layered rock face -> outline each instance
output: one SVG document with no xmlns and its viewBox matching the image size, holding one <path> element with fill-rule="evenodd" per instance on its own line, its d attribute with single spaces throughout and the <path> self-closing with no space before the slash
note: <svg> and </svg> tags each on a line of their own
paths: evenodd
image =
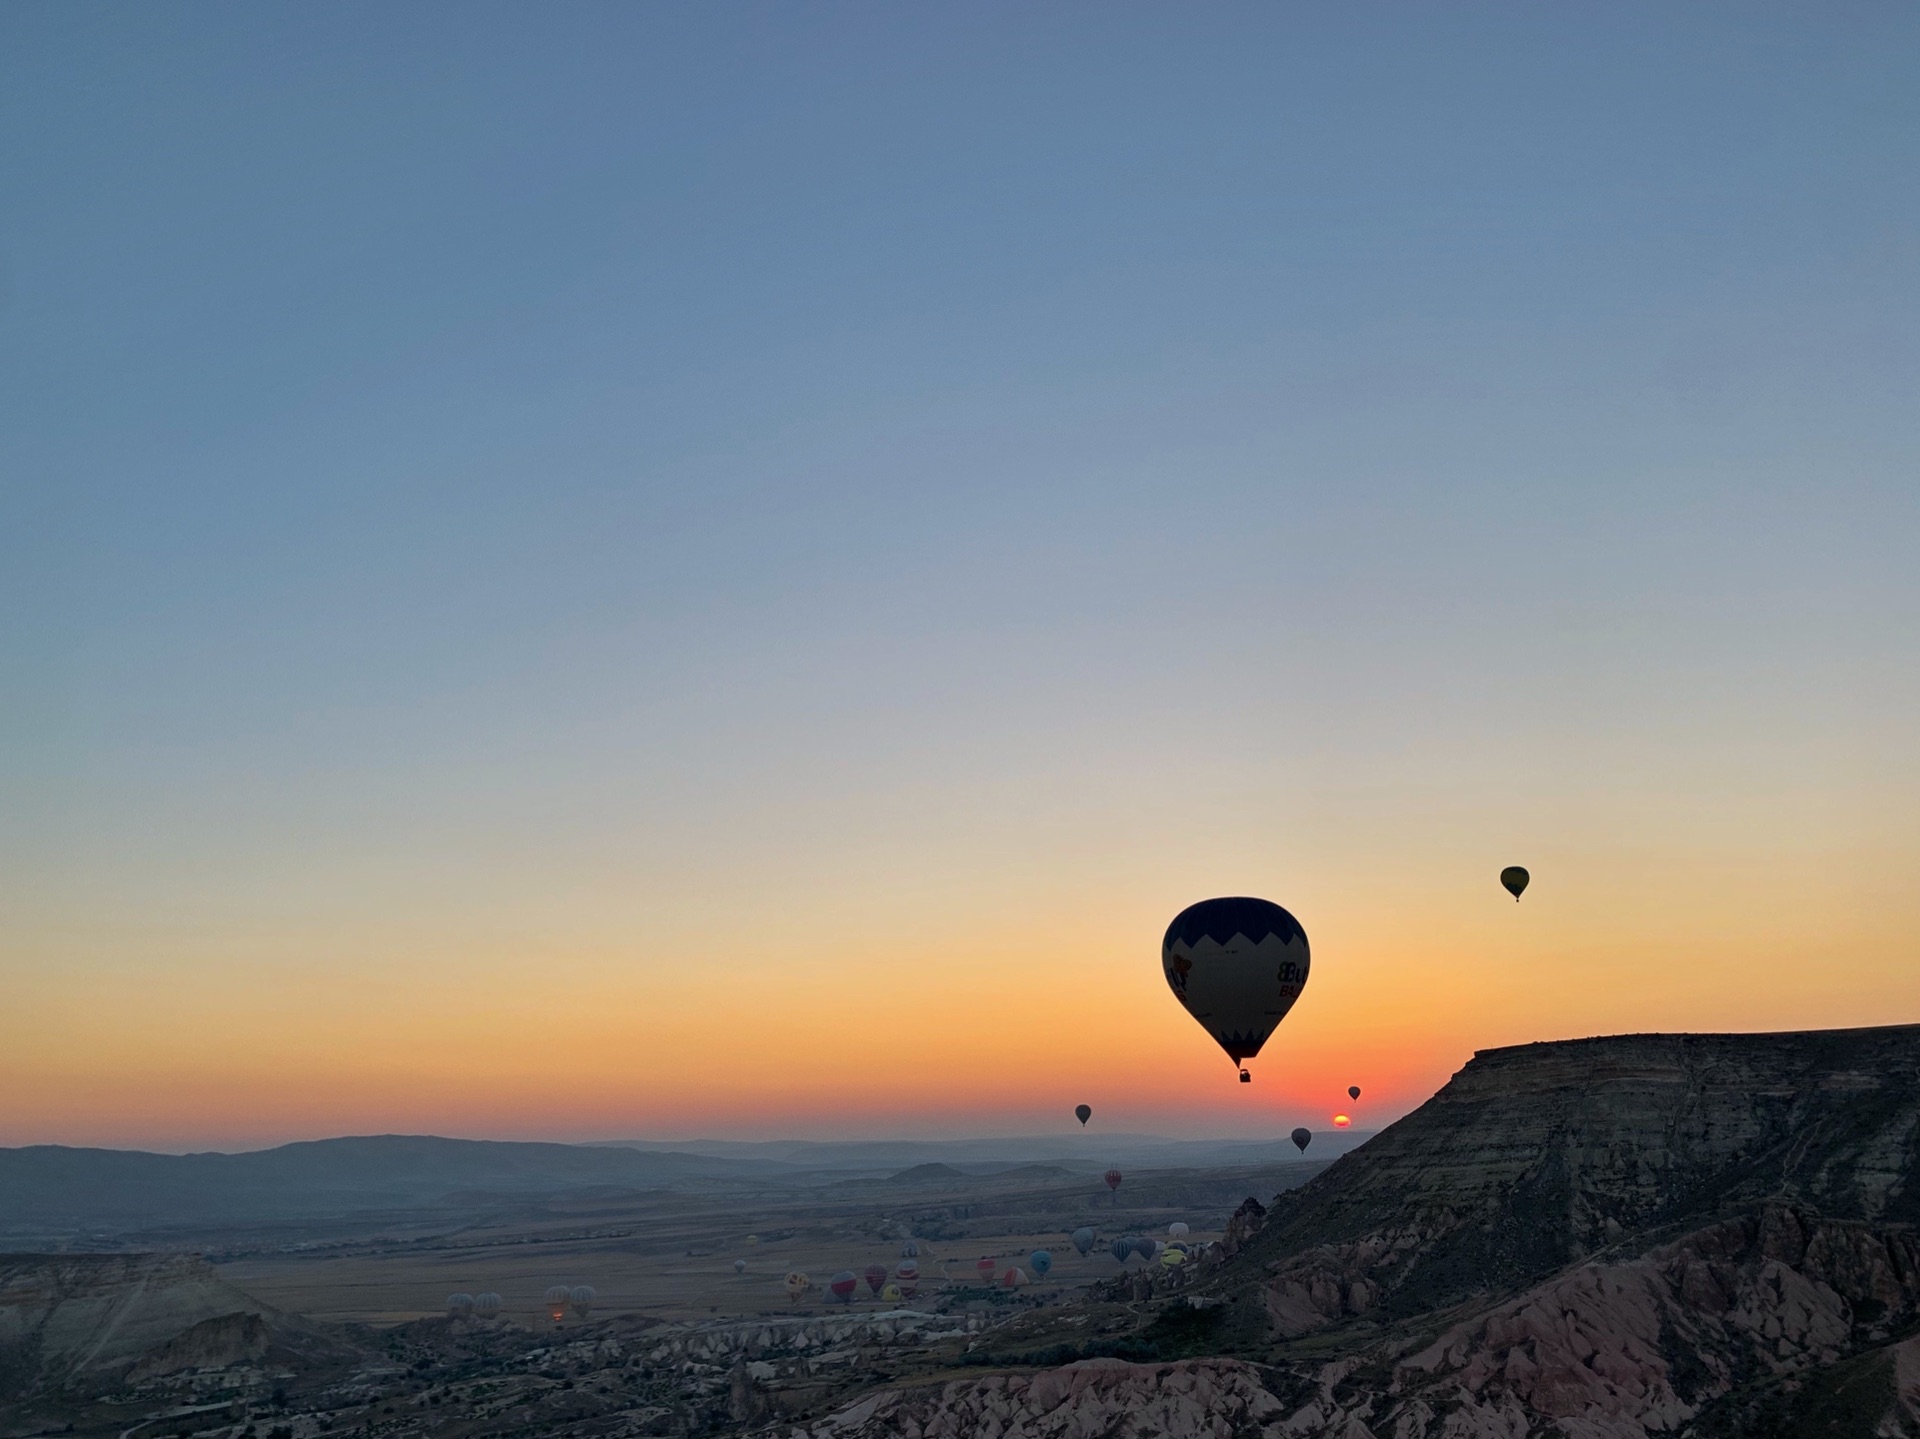
<svg viewBox="0 0 1920 1439">
<path fill-rule="evenodd" d="M 1904 1223 L 1920 1217 L 1914 1178 L 1920 1125 L 1920 1026 L 1798 1034 L 1626 1036 L 1482 1051 L 1433 1099 L 1300 1190 L 1282 1197 L 1246 1258 L 1285 1267 L 1289 1278 L 1274 1287 L 1274 1320 L 1283 1332 L 1296 1334 L 1358 1313 L 1400 1318 L 1524 1284 L 1612 1246 L 1644 1244 L 1733 1208 L 1779 1196 L 1834 1217 Z"/>
<path fill-rule="evenodd" d="M 244 1352 L 264 1353 L 270 1310 L 219 1280 L 211 1266 L 194 1255 L 0 1255 L 0 1403 L 48 1386 L 89 1385 L 123 1375 L 140 1363 L 154 1373 L 205 1363 L 227 1363 Z"/>
<path fill-rule="evenodd" d="M 1728 1439 L 1920 1435 L 1920 1051 L 1920 1026 L 1801 1034 L 1631 1036 L 1519 1047 L 1480 1053 L 1432 1101 L 1267 1211 L 1243 1206 L 1219 1261 L 1171 1281 L 1137 1277 L 1108 1297 L 1160 1307 L 1160 1324 L 1184 1304 L 1217 1305 L 1219 1345 L 1254 1363 L 1074 1366 L 1025 1378 L 1002 1376 L 871 1397 L 837 1418 L 848 1434 L 1261 1436 L 1265 1439 L 1643 1439 L 1656 1434 Z M 1201 1392 L 1208 1396 L 1192 1413 L 1160 1396 Z"/>
</svg>

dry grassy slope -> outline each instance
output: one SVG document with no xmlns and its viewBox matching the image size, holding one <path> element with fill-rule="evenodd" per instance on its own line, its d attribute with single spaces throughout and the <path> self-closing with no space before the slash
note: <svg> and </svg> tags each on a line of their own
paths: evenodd
<svg viewBox="0 0 1920 1439">
<path fill-rule="evenodd" d="M 1327 1317 L 1366 1312 L 1378 1317 L 1411 1316 L 1480 1295 L 1511 1292 L 1605 1248 L 1638 1249 L 1769 1197 L 1784 1197 L 1831 1217 L 1904 1223 L 1920 1216 L 1915 1147 L 1920 1128 L 1920 1025 L 1871 1029 L 1759 1035 L 1639 1035 L 1531 1045 L 1481 1052 L 1429 1102 L 1300 1189 L 1280 1197 L 1265 1229 L 1230 1268 L 1242 1276 L 1290 1269 L 1321 1279 L 1318 1307 L 1328 1308 L 1327 1284 L 1342 1288 Z"/>
</svg>

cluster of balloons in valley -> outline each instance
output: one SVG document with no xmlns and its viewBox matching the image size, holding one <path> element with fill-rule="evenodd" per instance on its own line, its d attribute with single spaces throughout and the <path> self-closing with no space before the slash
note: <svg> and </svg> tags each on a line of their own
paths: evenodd
<svg viewBox="0 0 1920 1439">
<path fill-rule="evenodd" d="M 1296 918 L 1278 904 L 1259 898 L 1230 897 L 1205 900 L 1180 911 L 1166 931 L 1161 948 L 1162 972 L 1176 999 L 1226 1053 L 1243 1084 L 1252 1081 L 1246 1063 L 1257 1055 L 1297 1001 L 1310 975 L 1308 936 Z M 827 1296 L 843 1305 L 853 1303 L 863 1283 L 872 1297 L 893 1304 L 914 1298 L 922 1285 L 919 1242 L 908 1239 L 893 1267 L 877 1263 L 837 1272 L 827 1282 Z M 1189 1225 L 1174 1221 L 1165 1240 L 1129 1234 L 1108 1241 L 1107 1252 L 1123 1265 L 1132 1257 L 1178 1269 L 1206 1251 L 1207 1243 L 1189 1240 Z M 1036 1247 L 1021 1262 L 1004 1265 L 996 1256 L 982 1256 L 973 1267 L 979 1283 L 1014 1289 L 1048 1277 L 1055 1265 L 1052 1251 Z M 597 1296 L 590 1285 L 554 1285 L 544 1296 L 545 1311 L 557 1326 L 569 1312 L 584 1320 Z M 501 1311 L 500 1294 L 452 1294 L 447 1305 L 451 1317 L 495 1318 Z M 1531 881 L 1527 868 L 1510 865 L 1499 872 L 1499 883 L 1518 902 Z M 814 1287 L 807 1272 L 790 1270 L 783 1282 L 790 1301 L 800 1302 Z M 1070 1235 L 1073 1247 L 1084 1260 L 1098 1241 L 1094 1228 L 1082 1225 Z M 1304 1154 L 1313 1139 L 1312 1130 L 1300 1126 L 1291 1131 L 1290 1140 Z M 1102 1177 L 1117 1202 L 1124 1175 L 1112 1167 Z M 1072 1112 L 1083 1129 L 1089 1125 L 1094 1109 L 1082 1102 Z M 748 1260 L 737 1257 L 732 1266 L 737 1277 L 747 1274 Z M 1346 1128 L 1352 1120 L 1345 1112 L 1333 1115 L 1335 1128 Z M 1358 1102 L 1362 1089 L 1355 1084 L 1347 1088 L 1348 1100 Z M 941 1260 L 941 1280 L 953 1282 Z"/>
<path fill-rule="evenodd" d="M 542 1299 L 542 1307 L 548 1318 L 556 1325 L 561 1324 L 569 1313 L 582 1320 L 588 1317 L 598 1296 L 595 1287 L 585 1284 L 568 1285 L 556 1284 L 546 1290 Z M 503 1310 L 504 1302 L 500 1293 L 489 1291 L 476 1294 L 457 1292 L 449 1296 L 445 1307 L 450 1318 L 491 1320 L 497 1318 Z"/>
</svg>

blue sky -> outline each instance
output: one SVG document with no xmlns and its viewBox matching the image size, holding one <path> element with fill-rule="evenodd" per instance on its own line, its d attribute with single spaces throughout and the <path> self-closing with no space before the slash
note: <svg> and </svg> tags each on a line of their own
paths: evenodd
<svg viewBox="0 0 1920 1439">
<path fill-rule="evenodd" d="M 1103 865 L 1131 886 L 1203 830 L 1230 847 L 1262 827 L 1367 853 L 1411 830 L 1444 852 L 1452 814 L 1492 809 L 1515 840 L 1678 832 L 1719 853 L 1770 823 L 1872 879 L 1880 943 L 1911 940 L 1911 911 L 1885 898 L 1915 854 L 1920 379 L 1920 12 L 1900 6 L 315 6 L 10 4 L 0 18 L 0 898 L 21 920 L 2 962 L 38 975 L 168 974 L 202 951 L 389 953 L 466 923 L 550 937 L 554 964 L 634 922 L 619 893 L 645 873 L 660 903 L 777 920 L 789 898 L 976 881 L 944 914 L 1078 903 Z"/>
</svg>

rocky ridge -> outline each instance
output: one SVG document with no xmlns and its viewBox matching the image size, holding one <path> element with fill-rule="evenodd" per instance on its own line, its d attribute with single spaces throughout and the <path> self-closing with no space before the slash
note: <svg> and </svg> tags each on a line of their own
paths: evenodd
<svg viewBox="0 0 1920 1439">
<path fill-rule="evenodd" d="M 1102 1360 L 1097 1383 L 1074 1366 L 1031 1376 L 957 1379 L 942 1389 L 870 1396 L 836 1416 L 834 1434 L 1167 1435 L 1429 1439 L 1642 1439 L 1646 1436 L 1920 1436 L 1920 1049 L 1920 1026 L 1801 1034 L 1632 1036 L 1517 1047 L 1480 1053 L 1431 1101 L 1302 1188 L 1237 1213 L 1219 1260 L 1182 1275 L 1133 1275 L 1108 1287 L 1107 1299 L 1153 1313 L 1140 1337 L 1207 1357 L 1160 1365 Z M 1203 1376 L 1220 1394 L 1190 1413 L 1159 1398 L 1192 1392 Z"/>
</svg>

